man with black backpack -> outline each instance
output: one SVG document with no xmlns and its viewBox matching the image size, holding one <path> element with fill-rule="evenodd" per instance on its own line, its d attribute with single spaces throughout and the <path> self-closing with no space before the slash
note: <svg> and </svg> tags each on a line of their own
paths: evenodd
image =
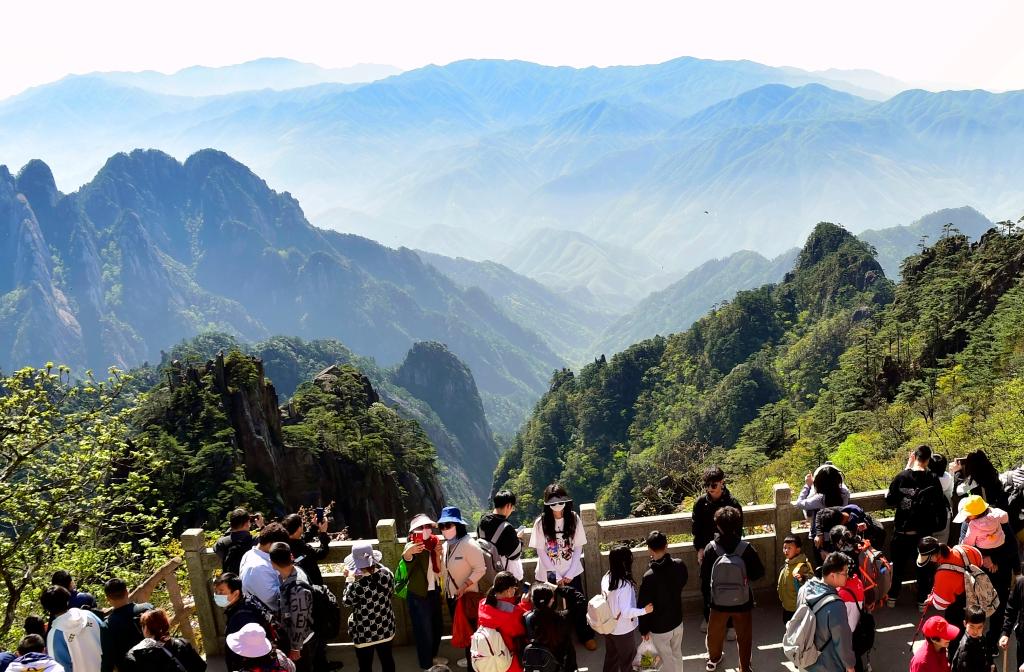
<svg viewBox="0 0 1024 672">
<path fill-rule="evenodd" d="M 683 634 L 682 592 L 688 580 L 688 571 L 684 562 L 680 559 L 671 557 L 667 551 L 667 536 L 659 531 L 652 531 L 647 538 L 647 546 L 651 559 L 649 568 L 644 574 L 639 587 L 637 604 L 654 604 L 654 612 L 639 616 L 639 629 L 642 636 L 652 641 L 662 660 L 661 672 L 683 672 L 682 638 Z"/>
<path fill-rule="evenodd" d="M 710 672 L 717 670 L 723 659 L 723 648 L 728 622 L 732 620 L 736 633 L 741 672 L 749 672 L 751 668 L 753 594 L 749 584 L 765 575 L 764 567 L 754 547 L 742 539 L 742 518 L 739 510 L 730 506 L 717 510 L 713 520 L 718 531 L 716 538 L 705 546 L 701 568 L 701 588 L 705 603 L 710 605 L 707 637 L 708 661 L 706 669 Z"/>
<path fill-rule="evenodd" d="M 140 622 L 141 615 L 155 607 L 149 603 L 137 603 L 130 601 L 126 583 L 121 578 L 113 578 L 104 583 L 104 594 L 112 609 L 106 616 L 107 634 L 106 648 L 104 650 L 104 664 L 106 669 L 125 669 L 123 661 L 129 650 L 144 639 Z"/>
<path fill-rule="evenodd" d="M 918 545 L 922 539 L 940 530 L 948 524 L 948 504 L 939 480 L 929 467 L 932 452 L 929 446 L 921 445 L 910 454 L 905 469 L 894 478 L 886 496 L 886 503 L 895 508 L 895 520 L 891 551 L 893 578 L 888 599 L 888 606 L 894 607 L 900 593 L 906 565 L 917 556 Z M 917 566 L 917 593 L 919 601 L 930 592 L 933 570 L 928 567 Z M 919 604 L 919 610 L 923 610 L 923 604 Z"/>
<path fill-rule="evenodd" d="M 477 529 L 477 541 L 486 554 L 498 556 L 495 571 L 508 571 L 519 581 L 523 581 L 524 573 L 521 560 L 523 545 L 516 528 L 509 522 L 509 518 L 515 510 L 517 499 L 514 493 L 507 490 L 501 490 L 493 496 L 494 511 L 482 517 Z"/>
<path fill-rule="evenodd" d="M 239 574 L 241 560 L 245 553 L 253 548 L 256 542 L 250 532 L 252 519 L 248 511 L 243 508 L 239 508 L 232 511 L 229 515 L 230 530 L 228 534 L 220 537 L 214 545 L 213 550 L 221 560 L 223 573 Z"/>
</svg>

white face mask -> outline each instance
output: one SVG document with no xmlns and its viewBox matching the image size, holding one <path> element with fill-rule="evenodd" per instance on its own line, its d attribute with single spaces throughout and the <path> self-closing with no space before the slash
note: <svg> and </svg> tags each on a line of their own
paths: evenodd
<svg viewBox="0 0 1024 672">
<path fill-rule="evenodd" d="M 442 530 L 443 537 L 447 540 L 453 540 L 456 536 L 457 530 L 453 525 L 452 527 L 448 527 Z"/>
<path fill-rule="evenodd" d="M 551 504 L 547 505 L 553 510 L 551 511 L 559 512 L 564 509 L 566 504 L 563 502 Z"/>
<path fill-rule="evenodd" d="M 218 594 L 214 594 L 214 601 L 216 605 L 221 608 L 225 608 L 229 606 L 230 602 L 230 598 L 228 595 Z"/>
</svg>

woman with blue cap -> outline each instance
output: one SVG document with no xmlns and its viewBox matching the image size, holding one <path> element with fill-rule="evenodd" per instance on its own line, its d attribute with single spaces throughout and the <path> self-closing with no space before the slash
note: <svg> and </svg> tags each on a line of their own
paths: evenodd
<svg viewBox="0 0 1024 672">
<path fill-rule="evenodd" d="M 486 567 L 482 549 L 469 534 L 467 522 L 463 519 L 458 507 L 448 506 L 443 508 L 437 523 L 444 538 L 442 549 L 442 573 L 447 604 L 454 623 L 456 616 L 456 606 L 460 599 L 468 593 L 479 593 L 479 581 L 486 575 Z M 465 601 L 463 607 L 470 622 L 471 626 L 475 628 L 477 606 L 479 602 L 479 595 L 470 595 L 472 599 Z M 465 653 L 467 661 L 471 660 L 468 648 Z"/>
</svg>

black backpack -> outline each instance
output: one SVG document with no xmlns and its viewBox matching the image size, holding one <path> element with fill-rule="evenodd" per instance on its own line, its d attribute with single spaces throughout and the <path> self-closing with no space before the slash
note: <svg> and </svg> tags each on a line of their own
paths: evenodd
<svg viewBox="0 0 1024 672">
<path fill-rule="evenodd" d="M 228 546 L 222 561 L 222 572 L 227 573 L 229 572 L 238 575 L 240 571 L 240 565 L 243 555 L 253 548 L 251 541 L 248 543 L 240 541 L 232 541 Z"/>
<path fill-rule="evenodd" d="M 920 535 L 929 535 L 940 531 L 947 527 L 949 523 L 948 515 L 950 508 L 937 477 L 932 477 L 932 483 L 925 487 L 917 489 L 911 499 L 911 519 L 912 529 Z"/>
<path fill-rule="evenodd" d="M 534 638 L 533 619 L 534 614 L 531 610 L 524 618 L 524 622 L 529 642 L 523 650 L 520 661 L 523 672 L 563 672 L 562 664 L 549 649 L 537 643 Z"/>
<path fill-rule="evenodd" d="M 313 630 L 322 641 L 328 641 L 336 639 L 339 635 L 341 624 L 341 609 L 336 596 L 331 590 L 324 585 L 310 585 L 313 596 Z"/>
<path fill-rule="evenodd" d="M 553 654 L 546 648 L 534 642 L 530 642 L 523 650 L 521 658 L 521 667 L 524 672 L 562 672 L 562 666 Z"/>
</svg>

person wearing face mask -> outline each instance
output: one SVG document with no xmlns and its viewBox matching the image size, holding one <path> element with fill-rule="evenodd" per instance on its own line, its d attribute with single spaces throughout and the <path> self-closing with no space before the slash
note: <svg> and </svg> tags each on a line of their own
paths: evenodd
<svg viewBox="0 0 1024 672">
<path fill-rule="evenodd" d="M 542 513 L 535 521 L 530 543 L 537 553 L 537 562 L 535 570 L 535 580 L 540 583 L 553 579 L 552 583 L 561 586 L 569 585 L 581 593 L 585 593 L 582 581 L 583 568 L 581 558 L 586 539 L 581 519 L 572 507 L 572 500 L 562 485 L 554 483 L 546 487 L 543 494 L 544 505 Z M 596 650 L 597 644 L 594 632 L 587 623 L 585 611 L 576 609 L 573 615 L 578 640 L 589 650 Z"/>
<path fill-rule="evenodd" d="M 408 575 L 406 596 L 416 649 L 419 668 L 427 671 L 434 664 L 447 664 L 447 659 L 439 658 L 438 653 L 442 635 L 441 590 L 441 555 L 442 545 L 433 532 L 435 522 L 425 514 L 418 514 L 410 521 L 408 541 L 402 553 Z"/>
<path fill-rule="evenodd" d="M 262 628 L 271 642 L 276 641 L 276 633 L 271 612 L 257 598 L 243 593 L 241 578 L 231 573 L 223 573 L 213 580 L 215 606 L 224 609 L 226 620 L 225 636 L 238 632 L 248 624 L 257 624 Z M 225 662 L 229 670 L 242 669 L 245 660 L 229 648 L 225 649 Z"/>
<path fill-rule="evenodd" d="M 486 568 L 482 549 L 468 533 L 468 524 L 462 517 L 458 507 L 449 506 L 442 509 L 438 524 L 444 538 L 442 549 L 442 574 L 447 604 L 453 621 L 457 618 L 456 607 L 461 598 L 468 593 L 479 593 L 478 581 L 486 575 Z M 463 605 L 465 616 L 472 631 L 476 626 L 476 611 L 479 599 Z M 466 652 L 466 661 L 472 660 L 467 647 Z"/>
</svg>

